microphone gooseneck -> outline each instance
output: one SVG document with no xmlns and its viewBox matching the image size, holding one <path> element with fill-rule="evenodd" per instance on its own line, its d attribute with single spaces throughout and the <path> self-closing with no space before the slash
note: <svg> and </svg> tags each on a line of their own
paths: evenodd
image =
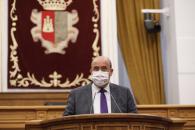
<svg viewBox="0 0 195 130">
<path fill-rule="evenodd" d="M 112 94 L 110 92 L 111 97 L 116 105 L 120 113 L 123 113 L 120 108 L 118 104 Z"/>
</svg>

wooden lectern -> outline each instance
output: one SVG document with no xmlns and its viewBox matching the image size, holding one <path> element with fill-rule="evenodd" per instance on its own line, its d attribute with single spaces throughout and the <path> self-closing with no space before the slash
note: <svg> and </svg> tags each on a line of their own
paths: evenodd
<svg viewBox="0 0 195 130">
<path fill-rule="evenodd" d="M 117 113 L 119 114 L 94 114 L 78 115 L 68 116 L 60 118 L 55 118 L 57 119 L 39 121 L 37 120 L 26 122 L 25 126 L 25 130 L 183 130 L 183 127 L 185 123 L 185 121 L 177 119 L 170 119 L 151 115 L 141 114 Z"/>
</svg>

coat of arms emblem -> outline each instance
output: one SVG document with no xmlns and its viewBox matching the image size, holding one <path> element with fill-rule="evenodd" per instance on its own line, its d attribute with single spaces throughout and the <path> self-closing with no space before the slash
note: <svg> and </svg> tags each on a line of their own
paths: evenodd
<svg viewBox="0 0 195 130">
<path fill-rule="evenodd" d="M 65 54 L 65 50 L 64 49 L 68 47 L 69 42 L 75 43 L 77 41 L 78 33 L 79 35 L 79 30 L 75 27 L 73 25 L 77 24 L 79 20 L 78 14 L 78 10 L 72 10 L 71 12 L 67 11 L 66 10 L 68 6 L 72 3 L 72 0 L 37 0 L 44 10 L 44 11 L 37 12 L 39 11 L 37 9 L 33 9 L 31 15 L 30 19 L 36 26 L 31 29 L 32 39 L 33 37 L 34 42 L 36 42 L 40 40 L 42 45 L 46 50 L 45 49 L 45 54 L 55 53 L 64 54 Z"/>
</svg>

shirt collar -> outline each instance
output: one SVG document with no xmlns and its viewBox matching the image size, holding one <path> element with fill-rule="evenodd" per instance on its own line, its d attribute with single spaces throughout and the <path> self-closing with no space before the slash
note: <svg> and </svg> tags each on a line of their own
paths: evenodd
<svg viewBox="0 0 195 130">
<path fill-rule="evenodd" d="M 98 93 L 100 90 L 99 86 L 98 88 L 93 82 L 92 86 L 92 90 L 94 93 Z M 108 83 L 107 85 L 104 89 L 108 92 L 110 93 L 110 85 Z"/>
</svg>

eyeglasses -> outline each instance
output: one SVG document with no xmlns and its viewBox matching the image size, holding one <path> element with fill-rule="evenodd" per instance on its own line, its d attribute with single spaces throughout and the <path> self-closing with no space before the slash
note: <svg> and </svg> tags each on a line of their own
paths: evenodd
<svg viewBox="0 0 195 130">
<path fill-rule="evenodd" d="M 94 71 L 99 71 L 100 70 L 105 72 L 109 71 L 109 67 L 108 69 L 107 66 L 95 66 L 91 69 Z"/>
</svg>

